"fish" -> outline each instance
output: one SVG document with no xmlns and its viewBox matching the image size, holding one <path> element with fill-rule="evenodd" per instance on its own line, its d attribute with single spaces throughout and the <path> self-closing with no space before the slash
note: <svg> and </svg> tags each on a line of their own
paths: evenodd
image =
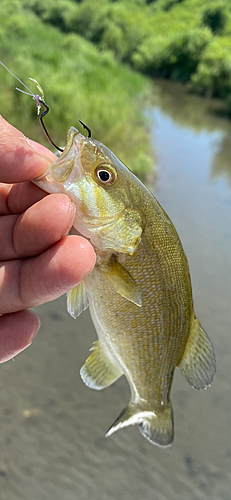
<svg viewBox="0 0 231 500">
<path fill-rule="evenodd" d="M 76 319 L 88 306 L 98 337 L 91 349 L 91 353 L 80 371 L 81 378 L 89 388 L 100 390 L 111 385 L 124 374 L 131 390 L 130 401 L 108 431 L 107 436 L 122 428 L 136 424 L 145 438 L 159 447 L 167 447 L 172 444 L 174 436 L 173 413 L 170 394 L 175 367 L 180 370 L 190 385 L 197 389 L 207 388 L 211 385 L 216 369 L 216 363 L 213 345 L 196 316 L 194 310 L 190 274 L 187 259 L 177 232 L 170 219 L 155 197 L 135 175 L 102 143 L 90 137 L 85 137 L 75 127 L 71 127 L 68 134 L 66 147 L 57 160 L 49 166 L 48 170 L 33 182 L 49 193 L 59 192 L 66 193 L 76 206 L 76 215 L 72 232 L 86 237 L 92 244 L 96 253 L 96 263 L 94 268 L 79 285 L 67 293 L 67 310 Z"/>
</svg>

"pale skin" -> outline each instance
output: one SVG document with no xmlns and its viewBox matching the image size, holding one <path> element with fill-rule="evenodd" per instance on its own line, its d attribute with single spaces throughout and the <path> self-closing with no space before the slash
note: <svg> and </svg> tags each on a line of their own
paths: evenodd
<svg viewBox="0 0 231 500">
<path fill-rule="evenodd" d="M 19 131 L 0 117 L 0 315 L 0 363 L 10 359 L 30 345 L 39 329 L 40 321 L 36 314 L 27 309 L 56 299 L 81 282 L 94 266 L 95 262 L 95 254 L 92 246 L 86 239 L 79 236 L 66 236 L 72 225 L 75 215 L 75 208 L 66 195 L 62 194 L 48 195 L 29 181 L 43 174 L 51 163 L 56 159 L 55 155 L 43 146 L 28 139 Z"/>
</svg>

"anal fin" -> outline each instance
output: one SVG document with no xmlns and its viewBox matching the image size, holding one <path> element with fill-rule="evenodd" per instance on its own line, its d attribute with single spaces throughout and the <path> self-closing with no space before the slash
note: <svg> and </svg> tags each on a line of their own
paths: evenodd
<svg viewBox="0 0 231 500">
<path fill-rule="evenodd" d="M 67 310 L 70 315 L 75 319 L 88 307 L 88 299 L 86 289 L 84 282 L 82 282 L 68 292 L 67 293 Z"/>
<path fill-rule="evenodd" d="M 89 356 L 80 371 L 81 378 L 87 386 L 93 389 L 100 390 L 110 385 L 116 381 L 122 374 L 122 372 L 114 366 L 103 351 L 98 341 L 94 342 L 91 355 Z"/>
<path fill-rule="evenodd" d="M 194 317 L 192 321 L 191 331 L 186 346 L 185 351 L 178 367 L 185 376 L 189 384 L 193 387 L 198 389 L 202 389 L 210 386 L 216 371 L 216 363 L 214 349 L 210 340 L 206 333 L 201 326 L 198 319 Z"/>
</svg>

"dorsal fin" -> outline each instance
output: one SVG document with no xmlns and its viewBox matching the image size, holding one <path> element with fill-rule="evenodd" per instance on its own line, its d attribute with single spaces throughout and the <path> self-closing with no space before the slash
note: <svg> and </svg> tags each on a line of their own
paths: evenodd
<svg viewBox="0 0 231 500">
<path fill-rule="evenodd" d="M 198 319 L 194 316 L 192 323 L 190 334 L 186 346 L 185 351 L 178 367 L 185 376 L 189 384 L 193 387 L 198 389 L 202 389 L 210 386 L 216 371 L 216 363 L 214 349 L 212 344 L 208 336 L 201 326 Z"/>
</svg>

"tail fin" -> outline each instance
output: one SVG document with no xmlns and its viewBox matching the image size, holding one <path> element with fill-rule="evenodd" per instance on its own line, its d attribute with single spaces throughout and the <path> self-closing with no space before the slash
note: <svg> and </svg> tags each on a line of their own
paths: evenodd
<svg viewBox="0 0 231 500">
<path fill-rule="evenodd" d="M 144 437 L 154 444 L 160 447 L 168 447 L 172 444 L 174 436 L 173 413 L 171 403 L 169 402 L 168 406 L 164 408 L 160 408 L 155 411 L 150 411 L 146 409 L 142 410 L 140 405 L 130 402 L 126 408 L 122 412 L 114 423 L 109 429 L 106 436 L 109 436 L 116 431 L 124 427 L 131 425 L 139 425 L 139 428 Z"/>
<path fill-rule="evenodd" d="M 169 403 L 168 407 L 163 410 L 153 414 L 149 417 L 144 418 L 143 422 L 139 426 L 141 433 L 151 442 L 160 447 L 168 447 L 172 444 L 174 437 L 174 430 L 173 413 L 171 403 Z"/>
</svg>

